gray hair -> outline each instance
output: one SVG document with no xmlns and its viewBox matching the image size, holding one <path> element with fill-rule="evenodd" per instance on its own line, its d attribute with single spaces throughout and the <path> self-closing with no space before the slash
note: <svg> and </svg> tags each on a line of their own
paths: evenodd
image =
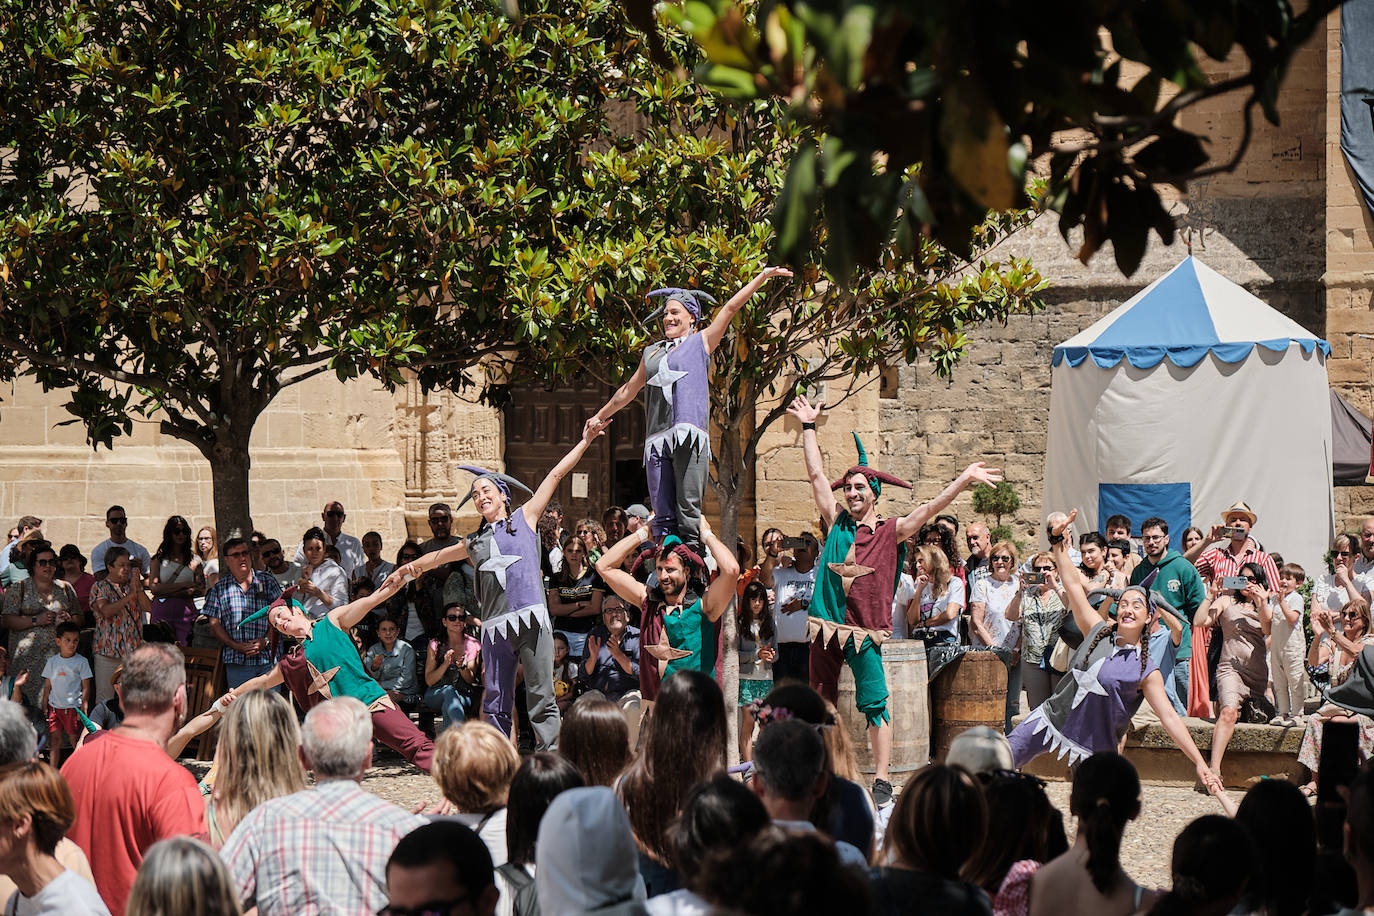
<svg viewBox="0 0 1374 916">
<path fill-rule="evenodd" d="M 32 759 L 36 753 L 37 743 L 37 735 L 22 706 L 7 699 L 0 699 L 0 766 L 23 762 Z"/>
<path fill-rule="evenodd" d="M 802 801 L 813 791 L 824 770 L 826 759 L 825 746 L 815 727 L 798 719 L 788 719 L 772 723 L 763 729 L 756 743 L 753 755 L 756 778 L 760 779 L 767 792 L 788 801 Z"/>
<path fill-rule="evenodd" d="M 125 662 L 119 687 L 120 700 L 126 714 L 153 714 L 163 712 L 172 706 L 178 689 L 184 687 L 186 680 L 184 655 L 177 646 L 167 643 L 147 643 L 130 655 Z"/>
<path fill-rule="evenodd" d="M 309 711 L 302 726 L 302 746 L 310 768 L 318 779 L 355 779 L 362 774 L 371 749 L 372 733 L 371 717 L 366 707 L 356 698 L 344 696 L 324 701 Z"/>
<path fill-rule="evenodd" d="M 126 911 L 127 916 L 157 916 L 168 913 L 192 913 L 228 916 L 240 913 L 236 886 L 220 856 L 206 843 L 188 836 L 177 836 L 156 843 L 147 852 L 130 891 Z"/>
</svg>

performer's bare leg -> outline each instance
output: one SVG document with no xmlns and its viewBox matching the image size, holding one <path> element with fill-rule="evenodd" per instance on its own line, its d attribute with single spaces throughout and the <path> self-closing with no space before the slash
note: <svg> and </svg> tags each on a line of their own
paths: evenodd
<svg viewBox="0 0 1374 916">
<path fill-rule="evenodd" d="M 873 755 L 875 770 L 875 778 L 889 781 L 889 768 L 892 750 L 892 731 L 891 724 L 886 721 L 876 726 L 869 726 L 868 733 Z"/>
</svg>

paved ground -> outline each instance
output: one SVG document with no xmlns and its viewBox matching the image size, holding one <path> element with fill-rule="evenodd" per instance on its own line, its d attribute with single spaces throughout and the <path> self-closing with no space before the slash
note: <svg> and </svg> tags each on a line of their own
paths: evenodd
<svg viewBox="0 0 1374 916">
<path fill-rule="evenodd" d="M 1142 813 L 1140 818 L 1128 826 L 1123 845 L 1123 865 L 1136 881 L 1148 887 L 1167 887 L 1170 883 L 1170 858 L 1174 839 L 1186 824 L 1200 815 L 1223 812 L 1216 801 L 1187 787 L 1145 785 L 1143 792 Z M 434 781 L 387 752 L 379 757 L 377 764 L 364 781 L 364 787 L 380 796 L 409 809 L 421 803 L 430 804 L 437 802 L 440 796 Z M 1051 800 L 1064 814 L 1071 841 L 1075 826 L 1068 816 L 1069 784 L 1062 782 L 1050 782 L 1048 788 Z M 1230 795 L 1239 802 L 1241 793 L 1233 791 Z"/>
</svg>

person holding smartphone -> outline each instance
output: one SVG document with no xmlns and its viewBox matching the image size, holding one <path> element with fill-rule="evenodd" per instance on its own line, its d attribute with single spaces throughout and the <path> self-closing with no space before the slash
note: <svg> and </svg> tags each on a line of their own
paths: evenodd
<svg viewBox="0 0 1374 916">
<path fill-rule="evenodd" d="M 1349 678 L 1361 653 L 1366 646 L 1374 645 L 1369 604 L 1361 597 L 1347 602 L 1338 614 L 1324 608 L 1314 607 L 1310 619 L 1314 637 L 1307 658 L 1309 668 L 1327 667 L 1331 688 L 1338 687 Z M 1308 719 L 1297 760 L 1311 772 L 1312 780 L 1302 788 L 1305 795 L 1312 796 L 1315 792 L 1325 723 L 1329 721 L 1354 721 L 1359 727 L 1358 754 L 1361 763 L 1369 760 L 1374 751 L 1374 721 L 1367 716 L 1354 714 L 1328 701 Z"/>
<path fill-rule="evenodd" d="M 1263 699 L 1268 685 L 1268 663 L 1266 641 L 1272 627 L 1272 611 L 1269 604 L 1264 569 L 1258 562 L 1248 562 L 1240 567 L 1238 576 L 1215 577 L 1208 587 L 1207 596 L 1199 606 L 1193 623 L 1197 627 L 1220 626 L 1222 635 L 1221 656 L 1217 671 L 1217 696 L 1218 716 L 1215 724 L 1211 750 L 1211 769 L 1220 777 L 1222 759 L 1237 722 L 1241 705 L 1248 698 Z"/>
<path fill-rule="evenodd" d="M 1050 663 L 1050 656 L 1054 649 L 1057 635 L 1067 613 L 1053 557 L 1047 552 L 1034 555 L 1031 559 L 1031 570 L 1021 576 L 1017 599 L 1007 607 L 1006 616 L 1009 621 L 1021 621 L 1023 642 L 1020 655 L 1021 683 L 1026 693 L 1028 706 L 1033 709 L 1049 698 L 1064 672 L 1055 669 Z"/>
</svg>

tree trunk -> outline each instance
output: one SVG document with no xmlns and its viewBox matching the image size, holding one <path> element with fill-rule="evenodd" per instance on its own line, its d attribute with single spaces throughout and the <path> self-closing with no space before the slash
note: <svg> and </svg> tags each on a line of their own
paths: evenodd
<svg viewBox="0 0 1374 916">
<path fill-rule="evenodd" d="M 715 487 L 720 507 L 719 540 L 732 550 L 738 539 L 738 520 L 743 496 L 749 489 L 754 469 L 745 465 L 743 437 L 751 432 L 736 421 L 723 429 L 717 462 Z M 733 603 L 721 619 L 722 636 L 721 640 L 720 681 L 724 695 L 727 717 L 727 757 L 732 766 L 742 759 L 739 744 L 739 665 L 736 608 Z M 752 402 L 746 410 L 752 415 Z M 741 409 L 735 419 L 745 412 Z"/>
<path fill-rule="evenodd" d="M 252 430 L 252 424 L 240 430 L 234 430 L 223 436 L 211 447 L 207 458 L 211 464 L 215 522 L 217 535 L 221 543 L 231 537 L 248 538 L 253 529 L 250 510 L 249 491 L 249 473 L 251 464 L 248 443 Z"/>
</svg>

